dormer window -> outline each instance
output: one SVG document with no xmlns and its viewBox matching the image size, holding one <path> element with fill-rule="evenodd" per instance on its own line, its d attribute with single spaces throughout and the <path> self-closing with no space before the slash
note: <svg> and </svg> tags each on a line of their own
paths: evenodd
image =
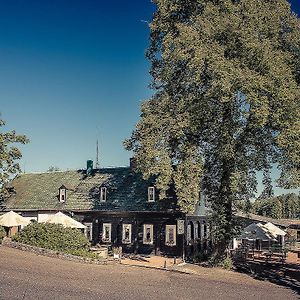
<svg viewBox="0 0 300 300">
<path fill-rule="evenodd" d="M 155 202 L 155 187 L 148 187 L 148 202 Z"/>
<path fill-rule="evenodd" d="M 106 202 L 107 198 L 107 188 L 105 187 L 101 187 L 100 190 L 100 202 Z"/>
<path fill-rule="evenodd" d="M 63 203 L 66 201 L 67 195 L 66 187 L 65 186 L 61 186 L 59 189 L 59 200 L 62 204 Z"/>
</svg>

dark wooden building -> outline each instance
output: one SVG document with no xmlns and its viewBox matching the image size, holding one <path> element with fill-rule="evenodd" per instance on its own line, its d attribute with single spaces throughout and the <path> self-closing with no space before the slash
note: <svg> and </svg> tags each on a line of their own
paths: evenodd
<svg viewBox="0 0 300 300">
<path fill-rule="evenodd" d="M 169 195 L 167 199 L 159 200 L 159 192 L 154 185 L 154 180 L 143 180 L 142 175 L 135 172 L 129 167 L 94 169 L 88 166 L 87 170 L 25 174 L 17 176 L 9 185 L 10 196 L 5 202 L 5 211 L 13 210 L 20 213 L 27 218 L 42 222 L 50 215 L 60 211 L 71 216 L 86 225 L 86 234 L 93 244 L 105 244 L 115 246 L 121 246 L 124 253 L 150 254 L 174 256 L 182 256 L 184 251 L 190 256 L 202 247 L 206 248 L 209 230 L 206 220 L 206 210 L 203 201 L 199 201 L 193 214 L 187 215 L 181 212 L 177 206 L 175 196 Z"/>
</svg>

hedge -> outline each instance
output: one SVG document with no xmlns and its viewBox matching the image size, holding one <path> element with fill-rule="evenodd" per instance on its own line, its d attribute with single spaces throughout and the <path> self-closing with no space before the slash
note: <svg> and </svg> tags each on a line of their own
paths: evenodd
<svg viewBox="0 0 300 300">
<path fill-rule="evenodd" d="M 12 237 L 13 241 L 38 247 L 57 251 L 81 256 L 95 258 L 95 255 L 89 251 L 90 245 L 88 240 L 78 229 L 66 228 L 59 224 L 39 223 L 35 222 L 27 226 L 17 234 Z"/>
</svg>

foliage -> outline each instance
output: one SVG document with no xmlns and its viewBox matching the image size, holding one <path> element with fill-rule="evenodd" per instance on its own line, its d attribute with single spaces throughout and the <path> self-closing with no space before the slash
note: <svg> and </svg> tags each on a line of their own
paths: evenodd
<svg viewBox="0 0 300 300">
<path fill-rule="evenodd" d="M 0 155 L 0 201 L 6 195 L 6 191 L 4 188 L 5 183 L 7 183 L 11 175 L 18 173 L 20 169 L 19 163 L 16 162 L 22 157 L 21 151 L 15 146 L 16 143 L 25 144 L 29 142 L 25 135 L 17 135 L 14 130 L 7 132 L 2 132 L 2 128 L 6 123 L 0 119 L 0 150 L 1 148 Z"/>
<path fill-rule="evenodd" d="M 253 203 L 252 212 L 260 215 L 278 219 L 283 218 L 300 218 L 300 197 L 293 193 L 288 193 L 290 194 L 286 194 L 266 199 L 258 199 Z"/>
<path fill-rule="evenodd" d="M 264 188 L 259 198 L 262 199 L 270 198 L 274 196 L 274 194 L 271 177 L 270 172 L 270 170 L 264 170 L 263 175 L 263 181 L 262 181 Z"/>
<path fill-rule="evenodd" d="M 59 224 L 37 223 L 32 223 L 24 228 L 23 230 L 16 234 L 13 238 L 14 241 L 34 246 L 48 249 L 76 255 L 91 257 L 93 255 L 89 251 L 90 244 L 86 237 L 81 233 L 78 229 L 66 228 Z"/>
<path fill-rule="evenodd" d="M 221 266 L 225 269 L 229 270 L 232 269 L 233 265 L 233 262 L 231 258 L 230 257 L 226 257 L 222 262 Z"/>
<path fill-rule="evenodd" d="M 6 233 L 5 229 L 1 226 L 0 227 L 0 243 L 1 243 L 3 239 L 6 235 Z"/>
<path fill-rule="evenodd" d="M 254 195 L 256 188 L 256 171 L 265 171 L 266 176 L 272 164 L 277 163 L 282 171 L 278 183 L 287 188 L 300 186 L 300 108 L 300 22 L 291 11 L 290 6 L 286 0 L 265 1 L 201 0 L 197 1 L 163 0 L 156 0 L 157 10 L 150 26 L 150 45 L 147 55 L 152 64 L 151 73 L 153 80 L 151 86 L 156 91 L 153 97 L 142 104 L 141 117 L 130 139 L 125 141 L 125 147 L 134 152 L 138 170 L 143 172 L 145 179 L 155 174 L 157 178 L 156 186 L 161 190 L 161 199 L 165 198 L 167 190 L 171 187 L 175 190 L 179 205 L 184 212 L 192 211 L 199 198 L 200 186 L 211 203 L 215 225 L 216 256 L 224 255 L 225 249 L 235 232 L 236 221 L 232 213 L 232 205 L 238 199 L 246 199 Z M 264 182 L 269 183 L 267 177 Z"/>
<path fill-rule="evenodd" d="M 199 263 L 205 261 L 207 261 L 209 257 L 210 254 L 208 252 L 204 252 L 202 251 L 200 252 L 199 252 L 193 255 L 192 258 L 191 257 L 193 263 Z"/>
</svg>

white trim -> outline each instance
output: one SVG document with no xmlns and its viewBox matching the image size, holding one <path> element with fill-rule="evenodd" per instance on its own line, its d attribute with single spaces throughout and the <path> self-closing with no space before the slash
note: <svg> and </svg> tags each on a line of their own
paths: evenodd
<svg viewBox="0 0 300 300">
<path fill-rule="evenodd" d="M 176 246 L 176 225 L 166 225 L 165 240 L 165 244 L 168 246 Z M 173 231 L 173 238 L 174 239 L 170 240 L 170 234 L 171 232 L 169 231 Z"/>
<path fill-rule="evenodd" d="M 102 232 L 102 241 L 105 242 L 111 242 L 111 223 L 103 223 Z M 108 232 L 109 236 L 108 238 L 105 236 L 106 230 L 104 229 L 108 228 Z"/>
<path fill-rule="evenodd" d="M 122 243 L 125 244 L 130 244 L 132 239 L 132 224 L 122 224 Z M 129 238 L 126 239 L 126 229 L 130 230 L 129 231 Z"/>
<path fill-rule="evenodd" d="M 59 188 L 59 201 L 62 203 L 66 202 L 67 195 L 66 190 L 65 188 L 61 188 L 60 190 Z"/>
<path fill-rule="evenodd" d="M 148 202 L 155 202 L 155 187 L 151 186 L 152 187 L 148 187 Z"/>
<path fill-rule="evenodd" d="M 144 224 L 143 227 L 143 244 L 153 244 L 153 224 Z M 147 239 L 147 235 L 148 233 L 150 234 L 149 239 Z M 148 230 L 149 228 L 149 232 Z"/>
<path fill-rule="evenodd" d="M 106 202 L 107 198 L 107 188 L 105 187 L 100 187 L 100 202 Z"/>
</svg>

